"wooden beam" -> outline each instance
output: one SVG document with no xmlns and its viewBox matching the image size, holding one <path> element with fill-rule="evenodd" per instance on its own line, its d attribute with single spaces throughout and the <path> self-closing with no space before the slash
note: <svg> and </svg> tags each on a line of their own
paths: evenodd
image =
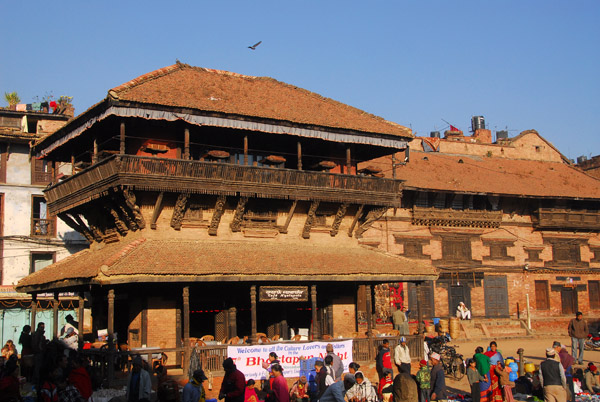
<svg viewBox="0 0 600 402">
<path fill-rule="evenodd" d="M 298 170 L 302 170 L 303 166 L 302 165 L 302 145 L 300 141 L 298 141 L 297 144 L 297 157 L 298 161 L 297 168 Z"/>
<path fill-rule="evenodd" d="M 79 341 L 83 341 L 84 324 L 85 316 L 84 318 L 85 310 L 85 304 L 84 293 L 79 291 L 78 296 L 78 335 Z"/>
<path fill-rule="evenodd" d="M 183 347 L 183 340 L 182 317 L 182 309 L 180 308 L 178 302 L 178 306 L 176 309 L 176 324 L 175 328 L 176 332 L 176 347 L 179 348 Z M 181 353 L 176 353 L 176 363 L 178 367 L 181 367 L 182 361 L 182 357 Z"/>
<path fill-rule="evenodd" d="M 108 309 L 107 313 L 108 321 L 107 325 L 108 333 L 108 349 L 109 353 L 108 358 L 108 377 L 109 385 L 114 376 L 114 360 L 113 356 L 114 348 L 114 313 L 115 291 L 111 288 L 108 292 Z"/>
<path fill-rule="evenodd" d="M 313 223 L 314 225 L 315 214 L 320 202 L 318 201 L 312 201 L 312 202 L 309 209 L 303 230 L 302 235 L 303 238 L 308 239 L 310 238 L 310 233 Z"/>
<path fill-rule="evenodd" d="M 151 219 L 151 223 L 150 227 L 155 230 L 157 227 L 156 223 L 161 211 L 164 192 L 160 192 L 157 197 L 157 198 L 153 212 L 152 218 Z"/>
<path fill-rule="evenodd" d="M 244 161 L 244 165 L 248 165 L 248 136 L 244 136 L 243 143 Z"/>
<path fill-rule="evenodd" d="M 372 335 L 372 320 L 373 316 L 372 311 L 372 290 L 371 285 L 366 284 L 368 285 L 365 285 L 366 307 L 367 321 L 367 336 L 370 338 Z"/>
<path fill-rule="evenodd" d="M 243 217 L 248 199 L 248 197 L 240 197 L 237 204 L 232 221 L 230 224 L 230 228 L 232 232 L 240 232 L 243 220 Z"/>
<path fill-rule="evenodd" d="M 228 338 L 232 338 L 237 336 L 237 311 L 236 307 L 230 307 L 227 312 L 228 316 Z"/>
<path fill-rule="evenodd" d="M 312 326 L 311 331 L 312 331 L 311 335 L 311 339 L 314 340 L 318 338 L 318 330 L 317 307 L 317 289 L 316 285 L 311 285 L 311 312 Z"/>
<path fill-rule="evenodd" d="M 59 331 L 58 308 L 59 303 L 58 296 L 58 292 L 53 292 L 52 306 L 53 312 L 53 339 L 58 339 L 59 335 Z"/>
<path fill-rule="evenodd" d="M 185 374 L 189 371 L 189 367 L 191 351 L 190 338 L 190 316 L 189 293 L 189 286 L 184 286 L 182 294 L 183 302 L 183 328 L 184 350 L 184 364 L 183 366 Z"/>
<path fill-rule="evenodd" d="M 251 338 L 252 342 L 256 342 L 257 330 L 257 304 L 256 295 L 257 291 L 256 289 L 256 285 L 252 285 L 250 288 L 251 315 Z"/>
<path fill-rule="evenodd" d="M 294 200 L 290 209 L 284 225 L 278 228 L 280 233 L 285 234 L 287 234 L 289 226 L 290 223 L 296 208 L 298 201 Z"/>
<path fill-rule="evenodd" d="M 93 147 L 92 160 L 92 164 L 96 164 L 98 161 L 98 146 L 97 139 L 98 138 L 94 137 L 93 142 Z"/>
<path fill-rule="evenodd" d="M 334 238 L 337 234 L 342 221 L 346 213 L 348 205 L 347 203 L 342 203 L 338 208 L 332 224 L 332 227 L 330 231 L 330 235 Z"/>
<path fill-rule="evenodd" d="M 348 145 L 346 149 L 346 174 L 350 175 L 351 173 L 352 164 L 351 163 L 351 149 L 349 145 Z"/>
<path fill-rule="evenodd" d="M 190 133 L 189 128 L 185 128 L 184 133 L 184 154 L 183 159 L 189 160 L 190 158 Z"/>
<path fill-rule="evenodd" d="M 36 329 L 36 322 L 37 316 L 36 318 L 37 312 L 37 294 L 33 292 L 32 296 L 31 307 L 31 320 L 30 318 L 31 325 L 30 323 L 31 328 L 31 332 L 33 335 L 33 333 Z"/>
<path fill-rule="evenodd" d="M 71 175 L 74 175 L 75 173 L 75 156 L 73 155 L 71 155 Z"/>
<path fill-rule="evenodd" d="M 353 236 L 353 232 L 358 220 L 362 214 L 364 207 L 364 205 L 360 205 L 355 215 L 350 227 L 348 231 L 348 236 L 351 237 Z"/>
<path fill-rule="evenodd" d="M 226 196 L 220 194 L 217 198 L 215 205 L 215 210 L 212 217 L 210 225 L 208 229 L 208 234 L 212 236 L 216 236 L 218 231 L 218 227 L 225 207 L 226 200 Z"/>
<path fill-rule="evenodd" d="M 416 293 L 417 305 L 418 327 L 418 334 L 420 335 L 424 333 L 423 319 L 422 308 L 421 298 L 422 290 L 421 292 L 422 286 L 422 282 L 418 282 L 417 284 L 416 282 Z"/>
<path fill-rule="evenodd" d="M 126 153 L 125 134 L 125 124 L 126 123 L 122 122 L 120 124 L 120 147 L 119 152 L 122 156 L 123 155 Z"/>
</svg>

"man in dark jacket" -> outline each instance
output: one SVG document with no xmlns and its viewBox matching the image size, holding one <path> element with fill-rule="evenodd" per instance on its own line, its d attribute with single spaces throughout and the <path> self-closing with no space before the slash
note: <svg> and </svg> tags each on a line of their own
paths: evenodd
<svg viewBox="0 0 600 402">
<path fill-rule="evenodd" d="M 379 377 L 379 382 L 384 376 L 383 370 L 388 369 L 393 372 L 392 367 L 392 362 L 391 355 L 389 347 L 389 339 L 384 339 L 376 357 L 376 370 Z"/>
<path fill-rule="evenodd" d="M 445 379 L 445 374 L 442 366 L 440 363 L 440 355 L 434 352 L 430 356 L 430 361 L 432 365 L 430 384 L 431 384 L 431 400 L 436 401 L 447 400 L 446 388 Z"/>
<path fill-rule="evenodd" d="M 544 398 L 546 402 L 552 401 L 561 402 L 566 402 L 567 398 L 566 387 L 566 379 L 563 367 L 555 358 L 556 353 L 553 348 L 548 348 L 546 351 L 546 359 L 540 365 L 539 376 L 540 384 L 543 388 Z"/>
<path fill-rule="evenodd" d="M 394 379 L 393 384 L 393 402 L 419 402 L 419 394 L 416 382 L 410 374 L 410 368 L 407 372 L 405 367 L 401 367 L 400 372 Z"/>
<path fill-rule="evenodd" d="M 231 358 L 228 358 L 223 361 L 223 367 L 225 371 L 225 375 L 223 379 L 218 399 L 225 399 L 225 402 L 244 402 L 246 380 L 244 374 L 236 368 L 235 364 Z"/>
<path fill-rule="evenodd" d="M 332 344 L 330 343 L 326 345 L 326 349 L 327 355 L 328 355 L 332 356 L 333 360 L 333 366 L 335 378 L 336 381 L 340 381 L 344 370 L 344 366 L 342 361 L 340 357 L 334 352 L 334 348 Z"/>
<path fill-rule="evenodd" d="M 582 312 L 576 312 L 576 318 L 571 320 L 568 327 L 568 333 L 571 338 L 572 342 L 572 356 L 576 359 L 576 353 L 578 347 L 579 349 L 578 362 L 581 366 L 583 363 L 584 343 L 589 333 L 587 322 L 583 318 Z"/>
<path fill-rule="evenodd" d="M 317 392 L 312 399 L 313 401 L 319 400 L 324 393 L 327 388 L 326 381 L 327 371 L 324 366 L 323 361 L 318 360 L 315 362 L 316 380 L 317 388 Z"/>
</svg>

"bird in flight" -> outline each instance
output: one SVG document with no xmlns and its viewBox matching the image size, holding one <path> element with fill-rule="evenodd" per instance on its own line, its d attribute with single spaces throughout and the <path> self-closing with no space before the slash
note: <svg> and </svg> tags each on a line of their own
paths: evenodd
<svg viewBox="0 0 600 402">
<path fill-rule="evenodd" d="M 258 42 L 251 46 L 248 46 L 249 49 L 255 50 L 257 46 L 258 46 L 263 42 L 261 41 Z"/>
</svg>

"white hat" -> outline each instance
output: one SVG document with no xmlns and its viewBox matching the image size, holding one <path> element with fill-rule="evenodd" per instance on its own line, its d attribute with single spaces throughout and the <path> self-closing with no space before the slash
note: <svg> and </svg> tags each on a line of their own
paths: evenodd
<svg viewBox="0 0 600 402">
<path fill-rule="evenodd" d="M 546 355 L 549 356 L 553 356 L 557 353 L 556 352 L 553 348 L 547 348 L 546 351 Z"/>
<path fill-rule="evenodd" d="M 439 362 L 440 358 L 440 355 L 438 353 L 434 352 L 432 354 L 431 352 L 430 358 L 433 359 L 438 360 Z"/>
</svg>

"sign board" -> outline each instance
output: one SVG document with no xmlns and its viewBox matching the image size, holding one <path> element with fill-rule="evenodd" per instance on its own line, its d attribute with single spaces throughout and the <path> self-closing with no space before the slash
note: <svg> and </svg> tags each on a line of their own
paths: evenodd
<svg viewBox="0 0 600 402">
<path fill-rule="evenodd" d="M 352 352 L 352 340 L 341 341 L 296 343 L 274 343 L 250 345 L 238 345 L 228 346 L 227 351 L 227 356 L 233 359 L 237 367 L 245 375 L 246 380 L 251 379 L 257 380 L 267 378 L 268 373 L 263 364 L 267 365 L 269 362 L 268 358 L 270 352 L 275 352 L 281 365 L 284 369 L 283 374 L 287 378 L 300 376 L 300 363 L 301 359 L 306 359 L 317 358 L 324 359 L 327 354 L 326 347 L 328 343 L 332 344 L 334 351 L 341 359 L 344 366 L 344 372 L 347 372 L 349 364 L 353 361 Z"/>
<path fill-rule="evenodd" d="M 264 302 L 272 302 L 276 301 L 281 302 L 308 302 L 308 286 L 260 286 L 259 291 L 259 301 Z"/>
</svg>

